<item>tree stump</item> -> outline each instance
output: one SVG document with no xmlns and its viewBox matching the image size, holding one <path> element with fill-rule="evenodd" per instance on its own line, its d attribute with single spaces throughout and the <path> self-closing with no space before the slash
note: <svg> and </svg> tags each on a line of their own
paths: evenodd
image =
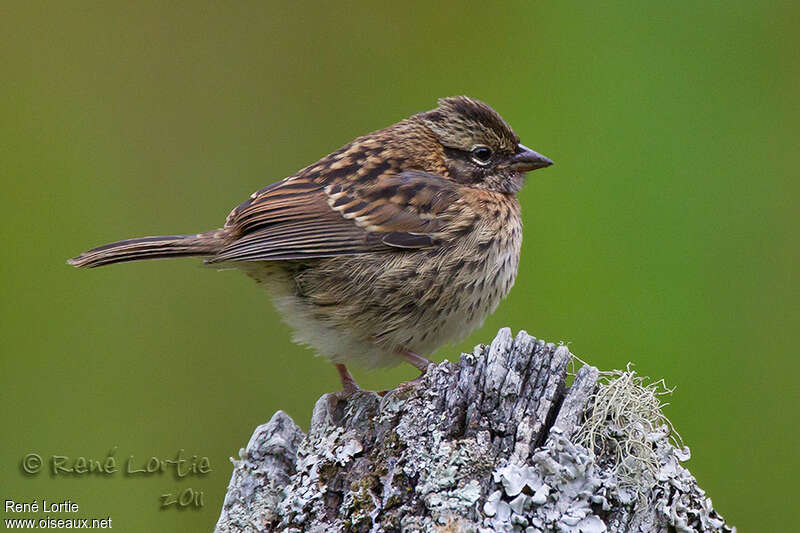
<svg viewBox="0 0 800 533">
<path fill-rule="evenodd" d="M 316 403 L 307 435 L 281 410 L 267 423 L 258 427 L 236 461 L 216 532 L 403 532 L 408 531 L 483 532 L 497 531 L 598 533 L 605 532 L 735 532 L 718 514 L 691 474 L 680 464 L 690 457 L 659 410 L 658 389 L 629 372 L 605 374 L 586 364 L 573 374 L 568 373 L 573 357 L 565 346 L 551 345 L 521 332 L 515 337 L 504 327 L 489 346 L 480 345 L 457 361 L 430 366 L 425 377 L 411 387 L 401 387 L 383 396 L 364 390 L 346 398 L 340 393 L 323 395 Z"/>
</svg>

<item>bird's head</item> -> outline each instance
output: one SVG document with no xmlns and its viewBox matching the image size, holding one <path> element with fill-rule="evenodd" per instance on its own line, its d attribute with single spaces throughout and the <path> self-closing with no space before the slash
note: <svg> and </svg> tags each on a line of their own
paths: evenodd
<svg viewBox="0 0 800 533">
<path fill-rule="evenodd" d="M 520 139 L 498 113 L 483 102 L 464 96 L 440 99 L 438 108 L 417 115 L 413 118 L 421 121 L 436 137 L 443 148 L 445 164 L 452 180 L 466 185 L 511 194 L 518 193 L 523 184 L 523 177 L 526 172 L 549 166 L 553 163 L 550 159 L 520 144 Z"/>
</svg>

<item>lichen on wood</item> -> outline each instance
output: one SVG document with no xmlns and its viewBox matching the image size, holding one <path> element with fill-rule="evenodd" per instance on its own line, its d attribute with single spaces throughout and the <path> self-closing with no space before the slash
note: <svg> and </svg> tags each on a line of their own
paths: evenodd
<svg viewBox="0 0 800 533">
<path fill-rule="evenodd" d="M 365 390 L 346 397 L 340 393 L 323 395 L 316 403 L 307 435 L 281 410 L 256 430 L 235 466 L 216 532 L 381 532 L 426 531 L 459 532 L 552 531 L 582 533 L 621 532 L 735 532 L 714 510 L 711 502 L 682 463 L 689 458 L 688 448 L 679 446 L 672 429 L 651 399 L 657 391 L 632 373 L 602 374 L 586 364 L 575 373 L 571 386 L 565 385 L 572 356 L 566 347 L 545 343 L 521 331 L 514 339 L 507 328 L 500 331 L 489 347 L 481 344 L 454 364 L 448 361 L 429 367 L 427 374 L 411 387 L 401 387 L 383 396 Z M 636 412 L 636 404 L 648 408 Z"/>
</svg>

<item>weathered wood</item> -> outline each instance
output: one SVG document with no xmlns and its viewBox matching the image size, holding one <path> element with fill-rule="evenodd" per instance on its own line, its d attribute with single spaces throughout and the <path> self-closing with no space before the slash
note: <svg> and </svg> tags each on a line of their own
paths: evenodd
<svg viewBox="0 0 800 533">
<path fill-rule="evenodd" d="M 609 415 L 608 426 L 613 443 L 588 450 L 584 422 L 603 386 L 596 368 L 584 365 L 575 375 L 571 387 L 566 386 L 568 365 L 573 359 L 566 347 L 543 343 L 521 331 L 514 339 L 509 329 L 502 329 L 489 347 L 481 345 L 455 363 L 446 362 L 430 367 L 425 377 L 411 388 L 400 388 L 383 397 L 368 391 L 345 398 L 340 394 L 325 394 L 315 405 L 308 434 L 304 434 L 285 413 L 278 411 L 268 423 L 258 427 L 239 460 L 234 460 L 234 471 L 216 530 L 220 532 L 282 531 L 288 532 L 513 531 L 606 532 L 734 532 L 714 510 L 710 501 L 680 462 L 688 459 L 688 449 L 674 446 L 668 427 Z M 636 454 L 620 455 L 634 435 L 644 436 Z M 646 456 L 653 463 L 637 470 L 635 462 Z"/>
</svg>

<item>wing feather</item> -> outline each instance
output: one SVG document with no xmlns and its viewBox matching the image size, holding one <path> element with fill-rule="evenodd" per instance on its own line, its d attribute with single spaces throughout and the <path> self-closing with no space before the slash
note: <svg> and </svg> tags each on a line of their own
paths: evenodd
<svg viewBox="0 0 800 533">
<path fill-rule="evenodd" d="M 458 184 L 436 175 L 422 172 L 406 172 L 398 175 L 383 175 L 368 183 L 361 180 L 332 184 L 301 177 L 290 178 L 264 188 L 231 212 L 226 223 L 226 229 L 233 240 L 207 262 L 280 260 L 327 257 L 383 250 L 403 250 L 435 246 L 446 240 L 455 202 L 458 198 Z"/>
</svg>

